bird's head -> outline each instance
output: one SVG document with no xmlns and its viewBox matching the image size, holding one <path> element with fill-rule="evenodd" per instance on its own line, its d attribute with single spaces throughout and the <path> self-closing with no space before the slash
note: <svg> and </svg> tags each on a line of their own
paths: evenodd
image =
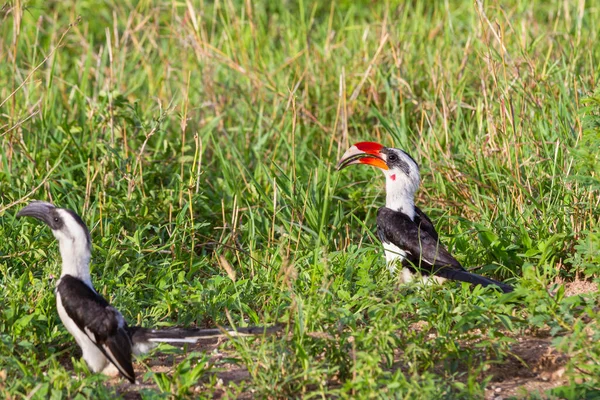
<svg viewBox="0 0 600 400">
<path fill-rule="evenodd" d="M 59 242 L 64 240 L 69 241 L 81 241 L 90 244 L 90 235 L 87 227 L 80 217 L 74 212 L 70 210 L 57 207 L 50 203 L 42 201 L 33 201 L 17 213 L 17 217 L 33 217 L 43 222 L 50 227 L 54 235 Z"/>
<path fill-rule="evenodd" d="M 340 170 L 350 165 L 357 164 L 363 164 L 375 166 L 383 172 L 386 178 L 386 185 L 387 199 L 386 204 L 389 208 L 396 209 L 406 207 L 406 203 L 413 204 L 415 192 L 418 190 L 420 182 L 420 174 L 418 165 L 412 157 L 402 150 L 394 148 L 389 148 L 374 142 L 360 142 L 350 147 L 344 154 L 337 164 L 337 170 Z"/>
<path fill-rule="evenodd" d="M 74 212 L 70 210 L 57 207 L 50 203 L 41 201 L 33 201 L 18 212 L 16 217 L 33 217 L 43 222 L 51 228 L 53 234 L 59 242 L 60 250 L 63 262 L 63 274 L 68 273 L 86 280 L 89 274 L 88 268 L 91 252 L 91 241 L 89 231 L 87 227 L 80 217 Z"/>
</svg>

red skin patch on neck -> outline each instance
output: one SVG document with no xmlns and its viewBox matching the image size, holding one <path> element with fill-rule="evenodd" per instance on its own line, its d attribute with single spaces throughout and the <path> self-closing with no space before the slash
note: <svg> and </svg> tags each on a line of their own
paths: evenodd
<svg viewBox="0 0 600 400">
<path fill-rule="evenodd" d="M 391 180 L 394 181 L 396 180 L 396 175 L 394 174 L 390 176 Z"/>
</svg>

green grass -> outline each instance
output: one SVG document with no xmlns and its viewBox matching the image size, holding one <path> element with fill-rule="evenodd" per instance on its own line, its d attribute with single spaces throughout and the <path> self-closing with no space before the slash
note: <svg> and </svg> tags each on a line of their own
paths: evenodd
<svg viewBox="0 0 600 400">
<path fill-rule="evenodd" d="M 285 336 L 223 344 L 230 356 L 249 370 L 252 379 L 236 384 L 219 385 L 208 357 L 194 352 L 167 373 L 147 373 L 143 398 L 251 393 L 256 397 L 319 397 L 482 398 L 489 383 L 487 369 L 508 359 L 514 338 L 533 332 L 549 332 L 556 348 L 568 355 L 563 384 L 553 395 L 579 399 L 599 388 L 600 363 L 598 293 L 568 297 L 554 282 L 597 278 L 600 264 L 600 156 L 600 8 L 593 2 L 511 0 L 481 8 L 473 1 L 354 2 L 144 1 L 81 1 L 9 1 L 0 10 L 0 289 L 0 395 L 7 398 L 111 398 L 118 389 L 88 370 L 56 313 L 53 290 L 60 268 L 58 247 L 48 228 L 13 216 L 30 199 L 43 199 L 78 211 L 92 230 L 94 284 L 130 321 L 148 326 L 287 323 Z M 405 149 L 420 163 L 423 177 L 417 203 L 433 218 L 445 244 L 463 264 L 483 274 L 515 283 L 515 297 L 453 284 L 431 287 L 401 287 L 388 275 L 374 230 L 376 210 L 384 201 L 382 176 L 366 166 L 335 172 L 335 162 L 351 143 L 370 139 Z M 235 279 L 222 266 L 223 256 L 235 271 Z"/>
</svg>

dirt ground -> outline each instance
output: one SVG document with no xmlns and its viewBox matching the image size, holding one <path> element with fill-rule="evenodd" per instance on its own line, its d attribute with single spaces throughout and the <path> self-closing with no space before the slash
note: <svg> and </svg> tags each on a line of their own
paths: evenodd
<svg viewBox="0 0 600 400">
<path fill-rule="evenodd" d="M 511 347 L 511 355 L 501 364 L 493 365 L 484 375 L 492 377 L 485 394 L 486 400 L 503 400 L 511 397 L 522 398 L 528 398 L 531 393 L 542 393 L 547 390 L 567 383 L 563 378 L 568 357 L 560 353 L 552 347 L 552 337 L 538 332 L 534 334 L 527 334 L 520 337 L 515 337 L 516 342 Z M 230 357 L 219 347 L 220 343 L 217 339 L 189 347 L 189 351 L 203 352 L 210 355 L 210 361 L 219 366 L 216 376 L 220 385 L 226 386 L 231 383 L 238 383 L 250 381 L 251 377 L 247 370 L 241 365 L 223 363 L 223 359 Z M 122 379 L 116 378 L 109 381 L 125 399 L 141 399 L 139 391 L 148 388 L 156 388 L 156 384 L 152 381 L 135 385 L 130 384 Z M 153 358 L 146 361 L 152 371 L 170 373 L 175 365 L 184 359 L 184 355 L 164 355 L 156 354 Z M 578 281 L 565 284 L 565 295 L 570 296 L 597 291 L 598 287 L 595 283 Z M 141 378 L 148 370 L 140 363 L 135 363 L 136 375 Z M 253 394 L 245 392 L 239 398 L 251 399 Z M 201 381 L 195 389 L 200 394 L 203 390 Z M 214 398 L 221 398 L 218 391 Z"/>
<path fill-rule="evenodd" d="M 538 336 L 527 336 L 516 338 L 517 342 L 511 348 L 512 355 L 504 364 L 494 366 L 488 373 L 493 376 L 492 381 L 486 391 L 486 400 L 502 400 L 509 397 L 528 398 L 528 394 L 537 392 L 542 393 L 547 390 L 567 383 L 563 378 L 568 357 L 552 348 L 550 337 L 542 337 Z M 595 282 L 577 281 L 564 283 L 566 297 L 588 293 L 598 292 L 598 286 Z"/>
<path fill-rule="evenodd" d="M 486 399 L 500 400 L 510 397 L 525 398 L 530 393 L 537 392 L 542 393 L 547 390 L 564 384 L 562 377 L 564 373 L 564 367 L 568 358 L 554 350 L 551 345 L 551 338 L 543 338 L 530 336 L 517 338 L 517 342 L 511 348 L 512 355 L 503 364 L 493 366 L 486 374 L 494 376 L 486 391 Z"/>
<path fill-rule="evenodd" d="M 210 355 L 210 362 L 218 365 L 218 371 L 216 374 L 219 384 L 225 387 L 231 383 L 238 383 L 252 379 L 246 368 L 235 364 L 225 363 L 221 360 L 231 356 L 219 350 L 220 343 L 220 339 L 206 340 L 196 345 L 187 347 L 189 352 L 202 352 Z M 132 384 L 121 378 L 113 378 L 108 382 L 116 387 L 117 391 L 123 398 L 128 400 L 141 399 L 140 391 L 144 389 L 156 389 L 157 385 L 152 381 L 143 382 L 135 384 Z M 153 357 L 146 360 L 147 366 L 155 373 L 171 373 L 175 365 L 176 365 L 185 359 L 185 355 L 163 355 L 156 353 Z M 134 363 L 135 373 L 139 380 L 147 371 L 146 367 L 140 363 Z M 199 393 L 203 392 L 202 381 L 193 389 Z M 237 398 L 243 399 L 245 398 L 249 399 L 253 397 L 249 393 Z M 217 391 L 217 399 L 221 397 Z"/>
<path fill-rule="evenodd" d="M 519 338 L 511 349 L 513 356 L 509 357 L 503 365 L 496 365 L 487 371 L 487 375 L 493 375 L 492 381 L 486 390 L 486 399 L 493 400 L 501 400 L 509 397 L 526 398 L 528 393 L 538 392 L 542 393 L 546 390 L 566 383 L 562 378 L 567 357 L 555 351 L 551 345 L 551 338 L 545 338 L 530 336 Z M 250 375 L 244 367 L 233 364 L 222 364 L 221 360 L 228 355 L 218 350 L 219 345 L 216 341 L 212 343 L 197 345 L 188 350 L 193 351 L 201 351 L 211 355 L 211 361 L 219 364 L 220 371 L 216 374 L 222 385 L 227 386 L 230 382 L 237 383 L 250 380 Z M 133 385 L 119 378 L 115 378 L 109 382 L 115 385 L 119 393 L 126 399 L 141 399 L 139 391 L 146 388 L 156 388 L 155 382 L 150 382 Z M 169 373 L 174 365 L 183 360 L 184 356 L 176 357 L 169 355 L 157 356 L 148 363 L 152 371 Z M 136 375 L 141 378 L 146 371 L 140 364 L 136 362 Z M 247 393 L 240 398 L 252 398 L 251 393 Z M 200 382 L 196 389 L 199 393 L 203 390 Z M 216 398 L 220 398 L 217 391 Z"/>
</svg>

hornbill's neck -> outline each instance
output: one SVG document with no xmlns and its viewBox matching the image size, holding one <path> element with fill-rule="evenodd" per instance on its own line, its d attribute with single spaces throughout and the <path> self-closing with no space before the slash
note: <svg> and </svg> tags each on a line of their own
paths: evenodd
<svg viewBox="0 0 600 400">
<path fill-rule="evenodd" d="M 52 204 L 40 201 L 36 201 L 31 203 L 20 211 L 16 216 L 30 216 L 38 219 L 47 224 L 51 229 L 59 244 L 62 261 L 62 267 L 61 276 L 70 275 L 83 281 L 87 285 L 92 288 L 89 265 L 91 256 L 91 242 L 89 232 L 86 226 L 79 216 L 73 211 L 56 207 Z"/>
<path fill-rule="evenodd" d="M 407 215 L 411 220 L 414 219 L 415 213 L 415 209 L 414 198 L 415 194 L 412 185 L 406 185 L 405 182 L 399 183 L 393 180 L 386 173 L 386 207 L 395 211 L 399 211 Z"/>
<path fill-rule="evenodd" d="M 86 283 L 89 287 L 93 287 L 91 282 L 90 271 L 91 244 L 81 237 L 76 237 L 71 240 L 63 240 L 59 239 L 59 244 L 62 261 L 62 267 L 61 276 L 70 275 L 79 279 Z"/>
</svg>

